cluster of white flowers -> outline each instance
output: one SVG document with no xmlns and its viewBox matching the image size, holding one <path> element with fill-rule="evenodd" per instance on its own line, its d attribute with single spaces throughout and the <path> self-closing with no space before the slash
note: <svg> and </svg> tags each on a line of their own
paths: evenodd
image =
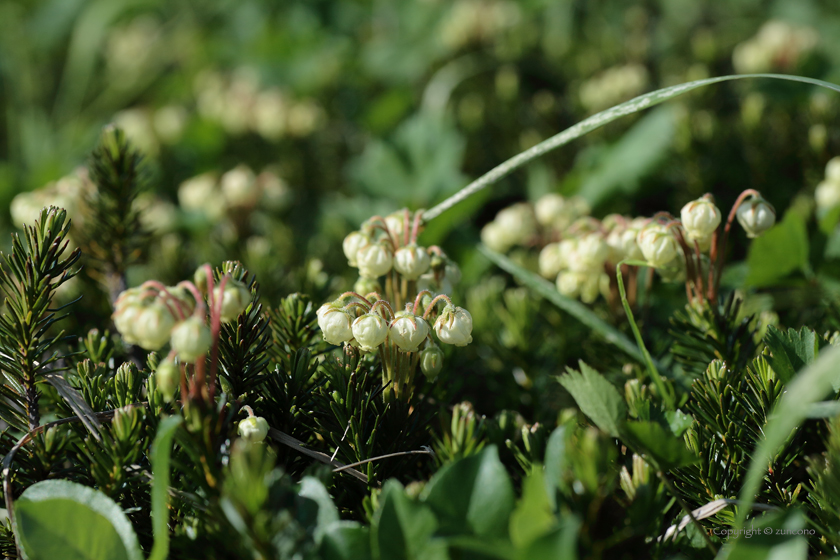
<svg viewBox="0 0 840 560">
<path fill-rule="evenodd" d="M 156 373 L 157 383 L 166 400 L 172 400 L 181 372 L 179 364 L 195 363 L 208 353 L 213 342 L 213 334 L 208 324 L 207 308 L 201 288 L 190 282 L 182 282 L 175 286 L 166 286 L 156 281 L 148 281 L 138 287 L 122 292 L 115 303 L 115 310 L 112 316 L 115 326 L 126 343 L 135 344 L 146 350 L 159 350 L 169 342 L 172 351 L 158 366 Z M 217 325 L 235 320 L 247 307 L 251 300 L 251 292 L 245 284 L 226 276 L 208 295 L 210 303 L 210 322 L 216 317 Z M 207 290 L 207 267 L 201 267 L 196 274 L 196 280 Z"/>
<path fill-rule="evenodd" d="M 840 206 L 840 156 L 832 158 L 827 164 L 825 171 L 825 178 L 816 188 L 814 196 L 818 213 L 823 215 Z"/>
<path fill-rule="evenodd" d="M 602 110 L 643 93 L 648 83 L 648 70 L 640 64 L 630 64 L 622 66 L 611 67 L 583 83 L 580 88 L 580 102 L 589 111 L 593 112 Z"/>
<path fill-rule="evenodd" d="M 130 141 L 146 155 L 154 157 L 160 152 L 161 144 L 170 145 L 180 141 L 190 115 L 184 107 L 177 105 L 168 105 L 155 109 L 144 107 L 134 107 L 123 110 L 115 114 L 112 120 L 114 124 L 123 130 Z"/>
<path fill-rule="evenodd" d="M 527 246 L 539 240 L 540 230 L 558 232 L 565 230 L 578 219 L 588 215 L 590 211 L 588 203 L 580 197 L 565 198 L 558 194 L 550 193 L 539 199 L 535 205 L 527 203 L 517 203 L 500 211 L 493 220 L 484 226 L 481 232 L 481 240 L 488 247 L 497 252 L 505 252 L 516 245 Z"/>
<path fill-rule="evenodd" d="M 482 230 L 482 239 L 492 250 L 505 251 L 515 244 L 541 246 L 538 263 L 540 275 L 555 280 L 558 292 L 589 304 L 601 295 L 608 299 L 614 287 L 612 280 L 617 265 L 624 261 L 644 262 L 651 267 L 666 281 L 675 282 L 685 281 L 688 267 L 698 285 L 703 285 L 700 277 L 711 265 L 710 251 L 714 251 L 722 216 L 710 194 L 684 205 L 678 220 L 663 212 L 651 218 L 610 215 L 601 220 L 586 216 L 572 218 L 583 213 L 580 209 L 569 211 L 570 201 L 551 193 L 540 199 L 533 208 L 525 203 L 518 203 L 500 212 L 495 220 Z M 775 224 L 775 210 L 758 192 L 749 190 L 739 197 L 734 215 L 749 237 L 757 237 Z M 840 173 L 840 157 L 831 169 L 831 173 Z M 504 223 L 506 237 L 495 228 Z"/>
<path fill-rule="evenodd" d="M 383 292 L 379 279 L 384 276 L 389 281 L 399 285 L 401 280 L 415 283 L 416 290 L 398 297 L 391 293 L 387 294 L 392 301 L 409 299 L 416 291 L 429 290 L 435 293 L 451 295 L 453 287 L 461 280 L 460 268 L 438 247 L 422 247 L 417 244 L 420 220 L 419 214 L 413 220 L 408 210 L 402 210 L 383 217 L 374 217 L 367 221 L 359 231 L 352 232 L 343 240 L 343 250 L 350 266 L 358 268 L 360 276 L 353 289 L 360 293 Z"/>
<path fill-rule="evenodd" d="M 453 49 L 472 43 L 489 41 L 493 39 L 504 30 L 515 26 L 521 18 L 520 8 L 516 3 L 508 0 L 456 0 L 452 4 L 448 15 L 441 21 L 440 34 L 443 43 Z"/>
<path fill-rule="evenodd" d="M 55 206 L 65 209 L 76 227 L 84 221 L 86 207 L 84 201 L 87 196 L 96 190 L 95 186 L 90 180 L 86 169 L 79 168 L 72 173 L 37 190 L 19 194 L 11 201 L 10 210 L 13 223 L 19 228 L 26 223 L 31 223 L 39 216 L 42 209 L 47 206 Z"/>
<path fill-rule="evenodd" d="M 246 68 L 240 68 L 228 78 L 210 70 L 201 74 L 196 79 L 194 85 L 199 113 L 203 118 L 220 123 L 229 134 L 237 135 L 252 131 L 270 141 L 276 141 L 286 136 L 305 137 L 321 127 L 325 121 L 325 111 L 312 99 L 295 99 L 288 93 L 278 88 L 261 89 L 257 73 Z"/>
<path fill-rule="evenodd" d="M 387 301 L 374 298 L 376 294 L 369 294 L 365 297 L 354 293 L 348 293 L 338 300 L 323 304 L 317 312 L 318 322 L 325 340 L 331 344 L 339 345 L 346 343 L 358 348 L 364 352 L 375 352 L 383 345 L 389 345 L 392 352 L 396 349 L 407 354 L 419 353 L 420 368 L 430 380 L 436 377 L 442 367 L 443 353 L 430 336 L 433 330 L 442 343 L 463 347 L 472 342 L 472 317 L 466 309 L 454 306 L 448 296 L 442 295 L 433 298 L 431 293 L 425 290 L 419 293 L 413 306 L 409 303 L 404 311 L 395 312 Z M 434 305 L 441 300 L 446 302 L 442 311 L 438 313 Z M 345 297 L 349 297 L 354 300 L 345 304 Z"/>
<path fill-rule="evenodd" d="M 780 20 L 772 20 L 765 23 L 754 37 L 736 46 L 733 52 L 733 66 L 738 73 L 758 73 L 772 71 L 787 71 L 795 69 L 804 58 L 815 48 L 819 41 L 819 35 L 817 31 L 810 27 L 796 25 Z"/>
<path fill-rule="evenodd" d="M 218 220 L 228 213 L 247 211 L 258 208 L 276 212 L 285 208 L 291 202 L 291 190 L 283 180 L 269 167 L 257 175 L 247 165 L 240 165 L 218 177 L 215 173 L 209 172 L 191 178 L 181 183 L 178 189 L 178 200 L 182 209 L 203 214 L 212 220 Z"/>
</svg>

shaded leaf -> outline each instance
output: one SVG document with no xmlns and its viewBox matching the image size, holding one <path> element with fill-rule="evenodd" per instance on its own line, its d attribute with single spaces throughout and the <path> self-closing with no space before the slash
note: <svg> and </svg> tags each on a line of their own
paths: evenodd
<svg viewBox="0 0 840 560">
<path fill-rule="evenodd" d="M 552 506 L 548 496 L 543 470 L 540 465 L 535 465 L 530 474 L 523 483 L 522 492 L 522 497 L 510 517 L 510 538 L 516 548 L 525 548 L 539 537 L 548 532 L 551 527 L 557 522 L 552 510 Z"/>
<path fill-rule="evenodd" d="M 694 463 L 698 460 L 686 446 L 682 439 L 675 436 L 667 429 L 656 422 L 642 421 L 631 421 L 624 424 L 625 436 L 640 448 L 642 452 L 653 458 L 661 469 L 668 470 L 688 465 Z"/>
<path fill-rule="evenodd" d="M 807 231 L 804 218 L 798 213 L 789 211 L 785 214 L 784 219 L 760 237 L 751 241 L 747 259 L 748 271 L 745 283 L 746 287 L 763 287 L 773 285 L 789 274 L 795 271 L 807 271 L 809 266 L 808 262 L 809 246 Z"/>
<path fill-rule="evenodd" d="M 91 488 L 65 480 L 46 480 L 30 486 L 15 503 L 14 515 L 20 543 L 29 560 L 100 560 L 106 558 L 110 560 L 139 560 L 143 558 L 135 532 L 121 508 L 105 494 Z"/>
<path fill-rule="evenodd" d="M 814 331 L 804 327 L 797 331 L 793 329 L 782 331 L 770 324 L 763 340 L 771 353 L 767 360 L 777 375 L 786 383 L 792 379 L 797 372 L 816 359 L 819 349 L 818 337 Z"/>
<path fill-rule="evenodd" d="M 599 373 L 580 360 L 580 372 L 568 369 L 568 373 L 558 379 L 561 384 L 572 396 L 582 411 L 602 430 L 615 437 L 619 436 L 621 426 L 627 416 L 626 404 L 616 388 Z"/>
</svg>

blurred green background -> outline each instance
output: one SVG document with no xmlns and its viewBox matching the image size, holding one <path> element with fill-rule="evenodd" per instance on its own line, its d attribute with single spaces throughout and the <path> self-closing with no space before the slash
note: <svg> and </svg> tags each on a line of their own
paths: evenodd
<svg viewBox="0 0 840 560">
<path fill-rule="evenodd" d="M 798 74 L 840 83 L 840 3 L 833 0 L 648 0 L 530 0 L 306 1 L 2 0 L 0 8 L 0 202 L 8 209 L 15 196 L 77 173 L 106 123 L 116 122 L 148 157 L 147 225 L 157 233 L 145 263 L 131 272 L 132 285 L 151 277 L 172 283 L 189 276 L 198 264 L 238 258 L 257 275 L 269 304 L 298 289 L 321 301 L 355 281 L 340 248 L 342 238 L 372 214 L 431 207 L 504 160 L 600 110 L 644 92 L 694 79 L 734 73 L 769 72 Z M 583 195 L 599 218 L 611 212 L 645 216 L 664 209 L 675 214 L 685 202 L 712 191 L 725 213 L 743 188 L 758 188 L 782 215 L 794 199 L 807 210 L 828 159 L 840 153 L 837 94 L 801 84 L 748 80 L 705 88 L 605 127 L 544 158 L 432 221 L 420 241 L 440 245 L 461 264 L 465 276 L 457 297 L 471 304 L 482 344 L 457 359 L 467 369 L 477 355 L 499 377 L 462 390 L 481 404 L 482 394 L 498 408 L 532 403 L 540 387 L 513 403 L 504 391 L 512 382 L 530 388 L 535 368 L 553 372 L 583 352 L 596 353 L 556 310 L 544 310 L 535 323 L 539 300 L 494 271 L 475 251 L 480 229 L 504 206 L 551 192 Z M 51 185 L 38 202 L 72 205 L 83 179 Z M 19 212 L 0 211 L 3 244 L 33 205 L 19 204 Z M 739 237 L 733 250 L 736 262 L 746 256 L 746 243 Z M 259 193 L 238 188 L 259 176 Z M 204 182 L 181 183 L 206 173 Z"/>
</svg>

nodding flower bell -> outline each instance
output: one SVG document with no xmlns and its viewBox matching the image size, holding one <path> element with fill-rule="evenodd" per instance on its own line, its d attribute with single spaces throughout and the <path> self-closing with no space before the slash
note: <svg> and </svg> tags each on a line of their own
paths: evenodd
<svg viewBox="0 0 840 560">
<path fill-rule="evenodd" d="M 350 266 L 357 267 L 357 254 L 361 248 L 370 244 L 371 240 L 369 236 L 360 231 L 354 231 L 346 236 L 342 244 L 342 248 Z"/>
<path fill-rule="evenodd" d="M 349 313 L 339 306 L 332 304 L 326 304 L 318 310 L 318 324 L 322 331 L 324 339 L 331 344 L 338 345 L 353 339 L 353 332 L 351 328 L 351 317 Z M 332 306 L 323 311 L 326 306 Z"/>
<path fill-rule="evenodd" d="M 559 222 L 562 223 L 562 220 L 565 216 L 566 210 L 566 202 L 563 196 L 556 193 L 548 193 L 540 198 L 535 204 L 534 207 L 536 218 L 539 224 L 545 227 L 550 227 Z"/>
<path fill-rule="evenodd" d="M 147 350 L 157 350 L 164 346 L 169 340 L 171 331 L 175 323 L 175 319 L 172 314 L 162 301 L 157 298 L 154 302 L 146 306 L 138 313 L 133 330 L 133 334 L 137 341 L 138 345 Z"/>
<path fill-rule="evenodd" d="M 393 263 L 393 254 L 391 248 L 385 243 L 372 243 L 361 248 L 357 253 L 356 258 L 359 270 L 361 276 L 368 278 L 375 279 L 387 273 L 391 270 Z"/>
<path fill-rule="evenodd" d="M 547 278 L 554 278 L 564 267 L 564 262 L 561 255 L 559 243 L 549 243 L 540 251 L 538 263 L 540 274 Z"/>
<path fill-rule="evenodd" d="M 427 337 L 430 331 L 428 323 L 421 317 L 417 317 L 413 313 L 406 311 L 401 311 L 396 314 L 396 318 L 391 324 L 389 329 L 390 339 L 393 342 L 402 350 L 408 352 L 415 352 Z"/>
<path fill-rule="evenodd" d="M 754 196 L 753 198 L 743 201 L 738 207 L 736 214 L 738 221 L 747 234 L 748 238 L 754 238 L 759 236 L 774 225 L 776 220 L 776 212 L 772 205 L 763 198 Z"/>
<path fill-rule="evenodd" d="M 381 316 L 374 312 L 367 313 L 355 319 L 352 324 L 352 334 L 362 350 L 368 352 L 372 352 L 385 341 L 389 333 L 387 322 Z"/>
<path fill-rule="evenodd" d="M 393 264 L 395 270 L 408 280 L 416 280 L 429 269 L 430 263 L 430 258 L 426 250 L 413 244 L 399 248 L 395 253 Z"/>
<path fill-rule="evenodd" d="M 441 314 L 435 322 L 434 329 L 438 337 L 442 342 L 459 346 L 465 346 L 472 341 L 471 333 L 472 329 L 472 317 L 468 311 L 460 307 L 455 307 L 450 304 L 446 306 Z"/>
<path fill-rule="evenodd" d="M 193 315 L 178 324 L 172 329 L 171 338 L 171 343 L 172 349 L 176 351 L 180 359 L 184 362 L 189 363 L 193 363 L 201 357 L 205 355 L 210 348 L 212 343 L 212 339 L 210 330 L 207 326 L 202 318 Z"/>
<path fill-rule="evenodd" d="M 705 243 L 702 243 L 709 238 L 721 223 L 721 212 L 710 198 L 702 197 L 685 205 L 681 210 L 681 220 L 689 241 L 698 241 L 702 247 Z"/>
<path fill-rule="evenodd" d="M 678 255 L 678 246 L 677 241 L 665 225 L 653 222 L 651 222 L 640 231 L 637 237 L 637 243 L 643 255 L 650 265 L 655 268 L 660 268 L 669 264 Z"/>
<path fill-rule="evenodd" d="M 252 443 L 260 443 L 268 436 L 269 426 L 267 422 L 263 417 L 255 416 L 249 416 L 238 423 L 238 433 L 243 439 Z"/>
<path fill-rule="evenodd" d="M 442 351 L 435 343 L 430 343 L 420 352 L 420 365 L 422 373 L 432 382 L 438 375 L 442 369 L 444 356 Z"/>
<path fill-rule="evenodd" d="M 214 298 L 222 298 L 221 311 L 221 322 L 226 323 L 235 320 L 247 307 L 251 300 L 251 293 L 247 286 L 243 283 L 237 280 L 230 279 L 226 282 L 223 293 L 221 290 L 221 285 L 216 286 L 214 290 Z"/>
<path fill-rule="evenodd" d="M 606 260 L 609 255 L 609 247 L 603 237 L 598 233 L 590 233 L 578 240 L 575 253 L 575 257 L 568 263 L 573 270 L 584 272 L 592 272 L 601 271 Z"/>
</svg>

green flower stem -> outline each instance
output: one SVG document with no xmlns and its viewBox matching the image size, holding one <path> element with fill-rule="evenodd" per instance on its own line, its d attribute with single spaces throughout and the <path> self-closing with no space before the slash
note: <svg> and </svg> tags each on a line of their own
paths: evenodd
<svg viewBox="0 0 840 560">
<path fill-rule="evenodd" d="M 618 287 L 622 303 L 639 349 L 643 356 L 649 372 L 663 400 L 669 410 L 675 410 L 675 404 L 669 392 L 667 392 L 663 381 L 645 345 L 640 332 L 636 323 L 626 295 L 621 268 L 621 264 L 636 265 L 636 266 L 645 264 L 638 261 L 630 261 L 626 260 L 619 263 L 616 267 L 616 274 Z"/>
</svg>

